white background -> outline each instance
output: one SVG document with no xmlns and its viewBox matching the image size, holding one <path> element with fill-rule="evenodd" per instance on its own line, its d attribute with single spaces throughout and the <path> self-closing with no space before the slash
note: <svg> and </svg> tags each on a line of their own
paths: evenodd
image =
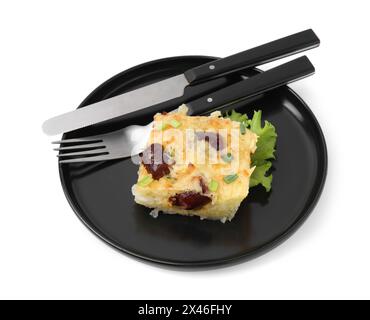
<svg viewBox="0 0 370 320">
<path fill-rule="evenodd" d="M 12 1 L 0 2 L 0 114 L 1 152 L 0 255 L 0 298 L 37 298 L 155 299 L 182 298 L 207 299 L 370 298 L 370 250 L 369 169 L 369 84 L 370 60 L 369 39 L 370 23 L 368 1 L 182 1 Z M 83 226 L 69 207 L 60 185 L 56 160 L 50 145 L 51 138 L 41 132 L 41 123 L 49 117 L 75 108 L 92 89 L 116 73 L 138 64 L 163 57 L 192 54 L 225 56 L 312 27 L 322 40 L 321 47 L 307 53 L 316 67 L 317 74 L 292 86 L 308 103 L 319 120 L 327 140 L 329 156 L 329 172 L 322 197 L 312 215 L 298 232 L 286 242 L 271 252 L 253 261 L 217 270 L 188 272 L 165 269 L 137 261 L 108 247 Z"/>
</svg>

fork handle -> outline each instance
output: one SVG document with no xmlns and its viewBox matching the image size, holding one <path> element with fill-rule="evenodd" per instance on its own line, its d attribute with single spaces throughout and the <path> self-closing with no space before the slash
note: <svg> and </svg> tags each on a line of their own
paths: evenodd
<svg viewBox="0 0 370 320">
<path fill-rule="evenodd" d="M 189 114 L 201 114 L 211 110 L 218 108 L 236 101 L 254 96 L 292 82 L 303 78 L 312 75 L 315 71 L 314 67 L 306 56 L 301 57 L 278 66 L 247 79 L 214 92 L 185 104 L 189 107 Z"/>
<path fill-rule="evenodd" d="M 234 72 L 239 70 L 253 67 L 304 51 L 319 46 L 320 41 L 312 29 L 309 29 L 271 42 L 270 42 L 245 51 L 198 66 L 187 71 L 184 74 L 187 79 L 190 83 L 201 81 Z"/>
</svg>

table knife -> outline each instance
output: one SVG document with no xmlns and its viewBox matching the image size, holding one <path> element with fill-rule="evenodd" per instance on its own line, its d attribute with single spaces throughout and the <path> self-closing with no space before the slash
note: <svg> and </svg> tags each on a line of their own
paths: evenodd
<svg viewBox="0 0 370 320">
<path fill-rule="evenodd" d="M 42 127 L 44 132 L 49 135 L 54 135 L 79 129 L 91 125 L 112 119 L 144 109 L 181 96 L 184 94 L 185 87 L 212 79 L 218 77 L 279 59 L 300 52 L 319 46 L 320 41 L 311 28 L 304 31 L 270 42 L 248 50 L 195 67 L 181 74 L 125 93 L 57 116 L 45 121 Z"/>
</svg>

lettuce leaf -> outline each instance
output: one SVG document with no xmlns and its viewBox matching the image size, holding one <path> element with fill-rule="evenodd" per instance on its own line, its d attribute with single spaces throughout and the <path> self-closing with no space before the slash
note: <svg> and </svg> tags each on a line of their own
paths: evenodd
<svg viewBox="0 0 370 320">
<path fill-rule="evenodd" d="M 266 121 L 264 123 L 264 127 L 261 126 L 262 111 L 254 111 L 253 119 L 249 121 L 250 126 L 249 129 L 253 132 L 258 135 L 257 146 L 256 152 L 252 156 L 252 161 L 256 165 L 269 159 L 275 159 L 275 148 L 277 136 L 275 128 L 270 122 Z"/>
<path fill-rule="evenodd" d="M 254 170 L 250 179 L 250 187 L 253 187 L 259 185 L 257 184 L 261 184 L 266 190 L 268 193 L 271 189 L 272 178 L 272 174 L 268 175 L 267 174 L 268 170 L 270 169 L 272 165 L 271 161 L 266 161 L 262 164 L 256 165 L 255 170 Z"/>
<path fill-rule="evenodd" d="M 275 149 L 277 137 L 275 127 L 269 122 L 265 120 L 263 128 L 262 126 L 262 110 L 256 111 L 255 110 L 252 119 L 248 119 L 247 114 L 242 114 L 233 110 L 224 116 L 231 119 L 231 120 L 240 122 L 247 128 L 258 135 L 257 148 L 251 158 L 252 164 L 255 168 L 250 180 L 250 188 L 260 184 L 265 188 L 268 193 L 271 190 L 272 174 L 267 175 L 272 165 L 271 159 L 275 159 Z"/>
<path fill-rule="evenodd" d="M 226 117 L 232 120 L 232 121 L 243 122 L 246 126 L 248 123 L 248 118 L 247 114 L 243 114 L 239 113 L 234 110 L 230 111 L 232 112 L 226 113 Z"/>
</svg>

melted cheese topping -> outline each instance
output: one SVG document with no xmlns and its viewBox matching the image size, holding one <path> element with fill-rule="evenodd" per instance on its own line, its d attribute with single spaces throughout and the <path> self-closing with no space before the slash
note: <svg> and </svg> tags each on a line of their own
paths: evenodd
<svg viewBox="0 0 370 320">
<path fill-rule="evenodd" d="M 241 202 L 248 194 L 250 176 L 254 168 L 249 167 L 251 160 L 250 156 L 256 149 L 257 136 L 247 129 L 243 136 L 240 132 L 240 123 L 219 117 L 219 112 L 214 113 L 210 116 L 186 116 L 186 108 L 180 107 L 178 113 L 158 114 L 154 115 L 154 123 L 148 144 L 159 143 L 163 145 L 165 151 L 175 162 L 171 167 L 169 175 L 153 181 L 149 185 L 142 187 L 135 184 L 133 191 L 137 203 L 169 213 L 177 213 L 187 215 L 197 215 L 202 218 L 215 219 L 231 219 L 234 215 Z M 189 210 L 174 206 L 170 202 L 168 198 L 176 194 L 191 191 L 203 193 L 200 178 L 207 186 L 212 180 L 217 182 L 218 187 L 216 191 L 209 191 L 205 192 L 213 201 L 200 208 Z M 221 136 L 225 147 L 219 152 L 213 147 L 209 141 L 197 139 L 197 132 L 217 133 Z M 140 164 L 138 181 L 149 174 L 144 166 Z M 238 179 L 230 183 L 225 182 L 224 176 L 238 174 Z M 228 153 L 232 154 L 232 161 L 227 162 L 221 157 Z M 170 125 L 175 124 L 176 128 Z"/>
</svg>

